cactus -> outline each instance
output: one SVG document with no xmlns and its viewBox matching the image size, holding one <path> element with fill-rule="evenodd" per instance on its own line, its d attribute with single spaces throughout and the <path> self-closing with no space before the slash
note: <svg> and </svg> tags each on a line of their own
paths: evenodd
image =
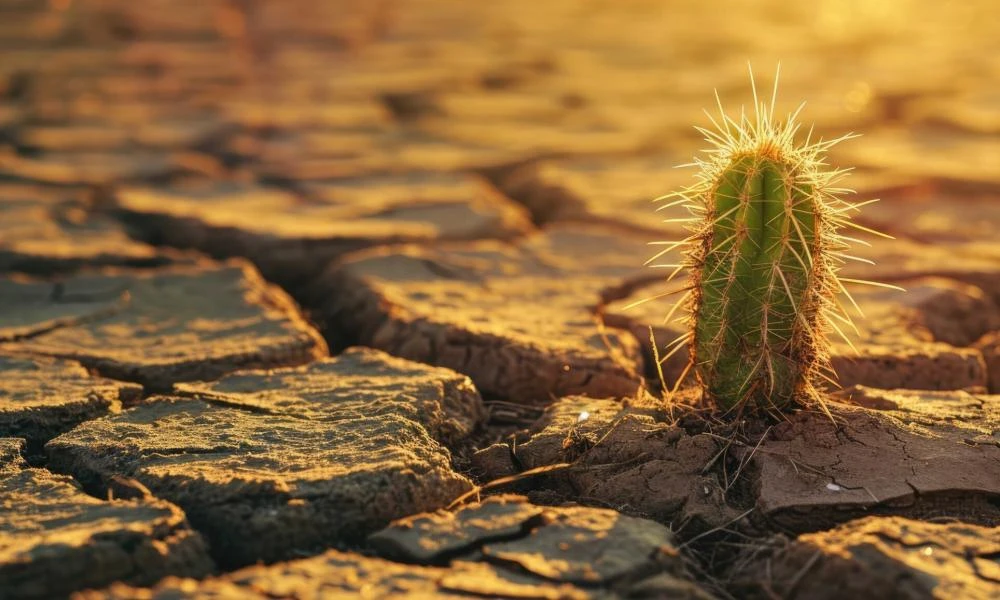
<svg viewBox="0 0 1000 600">
<path fill-rule="evenodd" d="M 692 236 L 670 244 L 651 261 L 676 248 L 684 249 L 684 260 L 675 267 L 672 277 L 687 267 L 690 282 L 677 306 L 687 307 L 688 332 L 676 341 L 669 355 L 687 345 L 691 360 L 673 390 L 692 370 L 709 398 L 724 410 L 781 411 L 796 402 L 806 403 L 817 398 L 821 381 L 836 381 L 828 362 L 829 332 L 836 331 L 849 342 L 838 322 L 853 328 L 851 317 L 837 299 L 842 294 L 854 303 L 843 283 L 872 283 L 838 277 L 838 271 L 847 259 L 863 260 L 844 253 L 851 239 L 837 232 L 847 226 L 874 232 L 852 222 L 850 215 L 865 203 L 850 203 L 842 197 L 848 191 L 834 186 L 847 171 L 827 169 L 822 156 L 830 147 L 854 134 L 828 141 L 806 142 L 797 145 L 794 139 L 800 128 L 795 119 L 802 107 L 780 122 L 773 119 L 777 80 L 770 105 L 758 101 L 751 71 L 755 105 L 752 118 L 743 112 L 737 120 L 726 115 L 719 101 L 720 121 L 709 115 L 716 130 L 697 128 L 713 146 L 706 157 L 697 157 L 692 165 L 699 168 L 696 185 L 663 198 L 672 200 L 663 207 L 683 205 L 693 214 Z"/>
</svg>

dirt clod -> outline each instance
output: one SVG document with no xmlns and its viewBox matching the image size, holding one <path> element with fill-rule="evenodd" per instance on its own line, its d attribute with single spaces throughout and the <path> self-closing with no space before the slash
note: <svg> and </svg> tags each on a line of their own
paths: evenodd
<svg viewBox="0 0 1000 600">
<path fill-rule="evenodd" d="M 294 191 L 254 184 L 209 182 L 172 188 L 156 187 L 126 187 L 116 195 L 117 212 L 144 238 L 177 247 L 198 249 L 217 257 L 240 256 L 250 258 L 267 277 L 293 289 L 319 274 L 328 263 L 346 252 L 381 244 L 489 238 L 508 239 L 527 233 L 532 227 L 523 210 L 500 194 L 479 177 L 463 174 L 415 174 L 385 175 L 311 182 Z"/>
<path fill-rule="evenodd" d="M 6 184 L 0 187 L 0 273 L 13 271 L 44 275 L 105 266 L 152 267 L 166 264 L 172 261 L 172 254 L 130 239 L 121 223 L 107 216 L 92 214 L 81 199 L 83 192 L 23 184 L 19 185 Z"/>
<path fill-rule="evenodd" d="M 559 491 L 563 497 L 615 508 L 629 514 L 641 515 L 688 528 L 686 534 L 725 524 L 741 512 L 726 502 L 726 489 L 712 467 L 723 446 L 716 438 L 706 434 L 690 434 L 678 425 L 665 422 L 665 416 L 654 410 L 628 407 L 616 400 L 596 400 L 585 397 L 567 397 L 553 404 L 538 422 L 529 429 L 514 449 L 517 461 L 525 470 L 563 463 L 571 463 L 570 467 L 546 475 L 545 486 Z"/>
<path fill-rule="evenodd" d="M 15 471 L 28 467 L 23 456 L 26 446 L 25 440 L 17 438 L 4 437 L 0 439 L 0 472 Z"/>
<path fill-rule="evenodd" d="M 429 564 L 470 552 L 491 541 L 521 537 L 529 527 L 544 522 L 543 508 L 524 502 L 522 498 L 515 496 L 499 496 L 485 499 L 481 504 L 463 507 L 453 512 L 443 511 L 404 518 L 369 537 L 369 542 L 381 556 L 416 563 Z"/>
<path fill-rule="evenodd" d="M 87 588 L 104 586 L 118 580 L 138 585 L 150 585 L 167 575 L 200 577 L 215 570 L 202 537 L 188 527 L 183 513 L 174 505 L 155 499 L 101 501 L 85 494 L 73 480 L 38 469 L 0 468 L 0 506 L 6 507 L 0 514 L 0 530 L 4 533 L 0 546 L 0 588 L 5 599 L 50 598 Z"/>
<path fill-rule="evenodd" d="M 759 514 L 774 524 L 791 531 L 814 531 L 873 511 L 925 518 L 948 517 L 975 523 L 994 523 L 1000 516 L 996 502 L 1000 495 L 1000 449 L 996 434 L 1000 420 L 1000 397 L 956 392 L 889 391 L 857 387 L 844 393 L 853 404 L 829 404 L 834 421 L 820 411 L 802 411 L 775 426 L 770 436 L 753 451 L 752 463 L 757 474 L 757 507 Z"/>
<path fill-rule="evenodd" d="M 82 599 L 194 598 L 207 596 L 284 597 L 304 600 L 318 593 L 348 597 L 407 598 L 411 597 L 458 598 L 491 597 L 580 600 L 631 596 L 706 600 L 711 596 L 691 581 L 668 528 L 656 523 L 622 516 L 613 511 L 579 507 L 539 507 L 526 503 L 523 498 L 507 496 L 494 498 L 455 511 L 418 515 L 395 523 L 372 538 L 377 548 L 410 561 L 438 560 L 442 566 L 413 565 L 333 551 L 320 556 L 267 567 L 253 567 L 201 582 L 173 579 L 165 581 L 150 592 L 119 585 L 105 591 L 81 595 Z"/>
<path fill-rule="evenodd" d="M 215 378 L 239 368 L 268 367 L 301 364 L 326 354 L 326 347 L 316 331 L 306 323 L 286 294 L 263 281 L 252 267 L 236 262 L 230 264 L 180 267 L 149 271 L 113 270 L 83 273 L 55 282 L 17 278 L 0 279 L 0 349 L 72 359 L 105 376 L 140 383 L 153 390 L 166 391 L 175 382 Z"/>
<path fill-rule="evenodd" d="M 733 577 L 732 587 L 739 597 L 831 600 L 843 598 L 880 598 L 896 600 L 922 600 L 932 598 L 963 598 L 971 600 L 995 599 L 1000 591 L 1000 569 L 996 558 L 1000 550 L 1000 529 L 981 527 L 959 522 L 931 523 L 896 517 L 868 517 L 847 523 L 835 529 L 801 536 L 790 542 L 775 541 L 775 547 L 765 550 L 757 549 L 754 556 Z"/>
<path fill-rule="evenodd" d="M 137 401 L 143 391 L 136 385 L 91 377 L 83 367 L 71 361 L 0 355 L 0 435 L 25 438 L 32 454 L 40 452 L 44 443 L 84 421 L 119 410 L 122 404 Z"/>
<path fill-rule="evenodd" d="M 652 200 L 671 190 L 689 185 L 692 175 L 691 171 L 672 168 L 681 161 L 678 156 L 661 154 L 636 158 L 584 158 L 542 161 L 526 165 L 512 171 L 500 178 L 499 186 L 505 193 L 523 203 L 538 222 L 563 221 L 616 222 L 642 232 L 651 239 L 682 239 L 688 235 L 680 222 L 664 222 L 667 217 L 655 212 L 655 205 Z"/>
<path fill-rule="evenodd" d="M 97 494 L 109 488 L 126 494 L 116 483 L 116 474 L 136 480 L 157 495 L 183 507 L 194 526 L 208 537 L 213 555 L 224 568 L 287 559 L 337 544 L 357 541 L 397 517 L 442 507 L 471 488 L 471 482 L 451 469 L 449 452 L 437 440 L 457 441 L 484 416 L 481 401 L 466 379 L 446 370 L 409 363 L 371 350 L 362 349 L 300 369 L 235 374 L 215 384 L 193 385 L 182 388 L 207 400 L 158 397 L 120 415 L 90 421 L 48 443 L 51 469 L 72 473 Z"/>
<path fill-rule="evenodd" d="M 638 342 L 625 332 L 603 328 L 593 313 L 604 292 L 641 275 L 641 247 L 623 243 L 622 235 L 608 228 L 575 226 L 551 229 L 515 245 L 487 242 L 436 249 L 411 246 L 351 255 L 344 263 L 328 272 L 311 293 L 308 303 L 316 307 L 332 332 L 343 331 L 348 338 L 415 360 L 442 365 L 469 375 L 483 393 L 524 403 L 547 403 L 554 397 L 579 393 L 599 397 L 632 395 L 639 386 L 642 360 Z"/>
<path fill-rule="evenodd" d="M 989 377 L 988 384 L 989 391 L 994 394 L 1000 394 L 1000 331 L 994 331 L 986 334 L 975 343 L 975 347 L 983 354 Z"/>
<path fill-rule="evenodd" d="M 458 443 L 485 422 L 486 413 L 478 392 L 467 377 L 444 368 L 437 368 L 390 356 L 371 349 L 358 347 L 348 349 L 334 358 L 318 361 L 301 367 L 260 371 L 239 371 L 214 382 L 192 382 L 175 385 L 177 393 L 232 406 L 269 413 L 292 415 L 303 419 L 332 423 L 338 421 L 385 415 L 399 415 L 422 425 L 433 438 L 447 444 Z"/>
</svg>

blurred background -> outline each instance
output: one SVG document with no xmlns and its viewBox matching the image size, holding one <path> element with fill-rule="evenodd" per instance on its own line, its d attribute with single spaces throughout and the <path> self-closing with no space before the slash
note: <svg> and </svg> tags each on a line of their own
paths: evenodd
<svg viewBox="0 0 1000 600">
<path fill-rule="evenodd" d="M 309 195 L 324 184 L 380 174 L 476 173 L 529 210 L 536 226 L 571 212 L 623 221 L 656 234 L 662 230 L 647 201 L 690 180 L 690 172 L 670 169 L 704 146 L 692 126 L 709 124 L 701 109 L 714 107 L 713 89 L 733 111 L 750 100 L 747 62 L 753 63 L 759 87 L 769 90 L 780 60 L 779 112 L 807 103 L 800 118 L 825 137 L 856 131 L 865 136 L 836 148 L 831 163 L 858 167 L 859 175 L 847 183 L 866 193 L 922 199 L 902 233 L 926 242 L 952 237 L 960 220 L 963 234 L 994 234 L 997 212 L 992 207 L 1000 181 L 1000 24 L 994 0 L 944 3 L 927 0 L 826 0 L 802 3 L 780 1 L 656 0 L 330 0 L 3 0 L 0 4 L 0 168 L 8 177 L 58 185 L 102 186 L 136 182 L 198 187 L 206 180 L 232 180 Z M 939 200 L 985 198 L 954 215 L 930 213 Z M 869 213 L 871 224 L 893 228 L 900 204 Z"/>
</svg>

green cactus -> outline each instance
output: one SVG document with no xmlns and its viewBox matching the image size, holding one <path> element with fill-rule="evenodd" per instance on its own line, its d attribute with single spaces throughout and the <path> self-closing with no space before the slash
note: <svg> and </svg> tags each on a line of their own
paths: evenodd
<svg viewBox="0 0 1000 600">
<path fill-rule="evenodd" d="M 725 410 L 780 411 L 795 403 L 818 399 L 817 390 L 822 379 L 836 383 L 828 362 L 829 332 L 845 334 L 837 322 L 853 327 L 850 316 L 838 301 L 839 294 L 851 299 L 843 282 L 870 283 L 838 277 L 839 268 L 849 259 L 861 260 L 845 253 L 850 239 L 837 233 L 844 225 L 871 231 L 850 221 L 851 214 L 864 203 L 849 203 L 841 197 L 847 190 L 833 187 L 846 171 L 825 169 L 823 154 L 834 144 L 853 136 L 796 145 L 798 109 L 784 121 L 774 122 L 773 109 L 778 77 L 770 105 L 758 101 L 754 85 L 754 118 L 742 113 L 739 119 L 729 118 L 719 105 L 721 123 L 710 116 L 716 130 L 699 129 L 713 146 L 706 158 L 695 158 L 699 171 L 696 185 L 663 198 L 678 198 L 665 206 L 685 205 L 694 216 L 691 237 L 671 244 L 653 260 L 676 248 L 685 248 L 685 258 L 670 277 L 687 267 L 690 282 L 677 306 L 687 307 L 688 332 L 676 341 L 669 355 L 687 345 L 691 359 L 674 390 L 692 370 L 710 399 Z"/>
<path fill-rule="evenodd" d="M 745 400 L 759 406 L 769 402 L 782 408 L 800 392 L 815 361 L 816 301 L 808 286 L 816 282 L 817 222 L 822 220 L 813 193 L 797 187 L 796 166 L 779 154 L 751 153 L 734 156 L 720 176 L 712 197 L 712 220 L 697 257 L 701 265 L 696 274 L 698 288 L 694 335 L 695 371 L 710 395 L 728 409 Z"/>
</svg>

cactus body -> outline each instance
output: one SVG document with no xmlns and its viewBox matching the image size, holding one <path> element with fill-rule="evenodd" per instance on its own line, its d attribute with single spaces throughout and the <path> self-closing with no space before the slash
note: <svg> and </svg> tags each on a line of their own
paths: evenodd
<svg viewBox="0 0 1000 600">
<path fill-rule="evenodd" d="M 809 289 L 818 279 L 811 264 L 819 252 L 816 233 L 821 214 L 808 187 L 800 187 L 794 165 L 780 156 L 749 153 L 733 157 L 731 164 L 721 173 L 711 196 L 711 215 L 697 260 L 696 282 L 699 301 L 696 308 L 693 345 L 696 374 L 712 397 L 726 409 L 744 402 L 781 408 L 802 392 L 815 363 L 813 332 L 818 328 L 815 293 Z"/>
<path fill-rule="evenodd" d="M 886 285 L 837 277 L 840 267 L 849 259 L 862 260 L 845 253 L 850 239 L 837 233 L 845 226 L 883 235 L 851 222 L 852 213 L 865 203 L 850 203 L 842 197 L 847 190 L 833 186 L 847 171 L 826 168 L 823 155 L 831 146 L 854 135 L 826 141 L 795 143 L 798 110 L 783 121 L 774 121 L 773 110 L 778 78 L 770 106 L 755 99 L 754 115 L 731 119 L 719 105 L 720 120 L 711 117 L 715 130 L 698 128 L 713 146 L 706 157 L 696 157 L 697 184 L 662 198 L 672 200 L 662 208 L 684 205 L 693 215 L 692 236 L 668 245 L 649 262 L 680 248 L 685 258 L 677 267 L 671 277 L 688 268 L 690 282 L 684 295 L 675 307 L 687 307 L 688 332 L 677 340 L 665 358 L 687 345 L 691 359 L 674 389 L 678 388 L 687 374 L 694 373 L 710 399 L 723 409 L 781 411 L 794 402 L 817 400 L 820 380 L 836 382 L 828 361 L 829 331 L 845 335 L 838 322 L 853 328 L 851 318 L 838 300 L 842 294 L 856 307 L 843 282 Z"/>
</svg>

